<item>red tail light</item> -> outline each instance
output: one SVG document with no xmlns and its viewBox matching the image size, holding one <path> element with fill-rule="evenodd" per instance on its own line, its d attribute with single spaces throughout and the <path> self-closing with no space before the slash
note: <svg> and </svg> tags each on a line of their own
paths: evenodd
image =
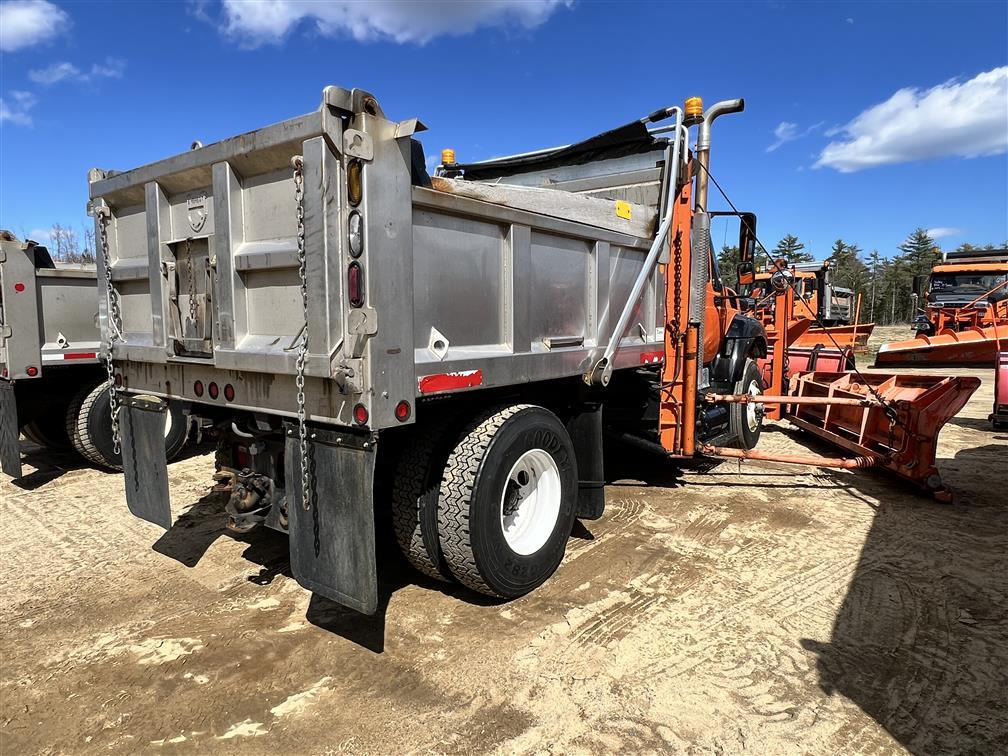
<svg viewBox="0 0 1008 756">
<path fill-rule="evenodd" d="M 208 387 L 208 391 L 210 398 L 216 400 L 219 395 L 219 387 L 215 382 L 211 382 Z"/>
<path fill-rule="evenodd" d="M 39 371 L 37 367 L 33 366 L 26 367 L 26 372 L 28 376 L 33 377 L 37 376 Z"/>
<path fill-rule="evenodd" d="M 26 287 L 25 288 L 25 284 L 21 282 L 17 282 L 14 286 L 14 290 L 19 293 L 24 292 Z"/>
<path fill-rule="evenodd" d="M 411 412 L 411 406 L 405 399 L 396 405 L 394 413 L 397 420 L 403 422 L 409 419 Z"/>
<path fill-rule="evenodd" d="M 354 419 L 358 424 L 362 425 L 366 424 L 369 418 L 369 413 L 367 408 L 362 404 L 357 404 L 354 408 L 353 413 Z"/>
<path fill-rule="evenodd" d="M 348 271 L 348 297 L 350 305 L 356 308 L 361 307 L 364 303 L 364 275 L 362 266 L 357 261 L 353 261 L 349 264 Z"/>
<path fill-rule="evenodd" d="M 204 385 L 201 380 L 196 380 L 193 387 L 194 392 L 197 397 L 202 397 L 204 393 Z"/>
<path fill-rule="evenodd" d="M 235 392 L 234 387 L 230 384 L 226 384 L 223 391 L 226 401 L 230 402 L 234 400 L 235 396 Z"/>
</svg>

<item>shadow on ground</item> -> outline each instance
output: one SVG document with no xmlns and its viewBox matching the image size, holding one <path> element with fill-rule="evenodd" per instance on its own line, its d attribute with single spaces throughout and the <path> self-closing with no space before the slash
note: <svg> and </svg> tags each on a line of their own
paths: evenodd
<svg viewBox="0 0 1008 756">
<path fill-rule="evenodd" d="M 827 694 L 840 693 L 855 703 L 907 749 L 916 754 L 965 753 L 1005 753 L 1008 746 L 1008 495 L 977 482 L 976 471 L 1005 463 L 1005 446 L 991 445 L 960 451 L 955 458 L 939 461 L 947 482 L 960 493 L 953 506 L 899 493 L 882 496 L 851 583 L 836 619 L 829 643 L 801 640 L 802 646 L 816 654 L 820 685 Z"/>
<path fill-rule="evenodd" d="M 249 581 L 258 585 L 269 585 L 279 574 L 294 580 L 290 562 L 288 535 L 262 526 L 246 533 L 238 533 L 226 528 L 226 494 L 210 492 L 183 513 L 152 547 L 156 551 L 188 567 L 195 567 L 215 541 L 224 536 L 247 545 L 242 557 L 259 568 L 258 574 L 248 577 Z M 374 615 L 365 615 L 313 593 L 305 619 L 311 623 L 376 653 L 384 652 L 386 619 L 389 602 L 395 592 L 408 585 L 420 585 L 475 604 L 486 605 L 498 602 L 457 585 L 426 578 L 411 567 L 402 556 L 392 536 L 393 527 L 377 526 L 378 606 Z"/>
</svg>

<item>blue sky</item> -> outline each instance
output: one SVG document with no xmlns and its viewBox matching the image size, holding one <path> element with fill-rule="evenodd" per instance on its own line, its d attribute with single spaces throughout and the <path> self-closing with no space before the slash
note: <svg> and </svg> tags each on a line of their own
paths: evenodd
<svg viewBox="0 0 1008 756">
<path fill-rule="evenodd" d="M 544 0 L 446 3 L 338 2 L 47 3 L 40 0 L 9 0 L 0 8 L 0 226 L 39 236 L 54 223 L 84 227 L 87 170 L 91 167 L 126 169 L 185 150 L 194 138 L 207 143 L 313 110 L 326 84 L 370 89 L 393 118 L 420 117 L 431 129 L 422 136 L 429 157 L 450 145 L 462 162 L 574 141 L 698 93 L 707 102 L 744 96 L 747 112 L 717 122 L 710 168 L 738 206 L 758 212 L 760 236 L 768 246 L 790 231 L 822 258 L 837 236 L 887 255 L 917 226 L 939 230 L 943 247 L 1008 239 L 1008 3 L 605 3 Z"/>
</svg>

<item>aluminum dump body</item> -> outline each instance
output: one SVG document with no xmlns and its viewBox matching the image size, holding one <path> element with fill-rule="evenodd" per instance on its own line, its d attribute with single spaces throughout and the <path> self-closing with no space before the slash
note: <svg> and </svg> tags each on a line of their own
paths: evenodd
<svg viewBox="0 0 1008 756">
<path fill-rule="evenodd" d="M 306 321 L 300 289 L 297 204 L 291 159 L 304 156 L 303 224 L 307 289 L 306 410 L 311 420 L 352 426 L 354 406 L 364 405 L 371 429 L 401 425 L 394 408 L 424 395 L 579 376 L 598 358 L 644 264 L 655 225 L 640 204 L 628 219 L 627 203 L 543 189 L 558 201 L 539 209 L 490 202 L 434 189 L 422 169 L 418 175 L 413 137 L 419 121 L 390 121 L 368 93 L 328 87 L 318 111 L 123 173 L 92 171 L 90 190 L 98 237 L 107 237 L 113 289 L 121 307 L 121 338 L 110 339 L 129 391 L 288 416 L 296 415 L 296 358 Z M 665 282 L 656 265 L 614 357 L 618 369 L 662 360 Z M 356 257 L 347 241 L 351 213 L 360 213 L 362 248 Z M 196 383 L 233 386 L 233 400 L 196 393 Z M 356 265 L 363 282 L 362 302 L 351 302 L 349 270 Z M 361 167 L 362 196 L 348 197 L 349 173 Z M 107 302 L 103 296 L 102 324 L 109 339 Z M 607 216 L 598 225 L 583 221 L 594 212 Z M 576 201 L 579 212 L 566 214 L 563 207 Z"/>
<path fill-rule="evenodd" d="M 97 363 L 100 346 L 95 266 L 53 262 L 45 248 L 30 242 L 0 241 L 0 374 L 11 380 L 41 378 L 45 368 L 68 364 Z"/>
</svg>

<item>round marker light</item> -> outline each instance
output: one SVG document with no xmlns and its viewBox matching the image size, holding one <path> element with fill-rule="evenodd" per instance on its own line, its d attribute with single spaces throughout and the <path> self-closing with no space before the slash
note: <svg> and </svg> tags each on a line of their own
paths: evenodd
<svg viewBox="0 0 1008 756">
<path fill-rule="evenodd" d="M 204 384 L 199 380 L 195 380 L 193 388 L 194 392 L 197 397 L 202 397 L 204 393 Z"/>
<path fill-rule="evenodd" d="M 25 284 L 21 282 L 17 282 L 14 286 L 14 290 L 19 293 L 24 292 L 26 287 L 25 288 Z"/>
<path fill-rule="evenodd" d="M 369 417 L 368 409 L 362 404 L 357 404 L 353 410 L 354 421 L 361 425 L 365 425 L 368 421 Z"/>
<path fill-rule="evenodd" d="M 223 391 L 225 400 L 229 402 L 234 400 L 235 396 L 235 392 L 234 387 L 230 384 L 226 384 Z"/>
<path fill-rule="evenodd" d="M 348 200 L 352 206 L 356 206 L 360 204 L 363 195 L 362 182 L 363 163 L 358 159 L 354 159 L 349 162 L 347 169 L 347 180 Z"/>
<path fill-rule="evenodd" d="M 352 257 L 357 259 L 362 254 L 363 248 L 363 225 L 361 213 L 354 211 L 350 213 L 348 221 L 348 228 L 349 250 Z"/>
<path fill-rule="evenodd" d="M 211 399 L 217 400 L 219 394 L 219 386 L 214 382 L 210 382 L 208 389 L 208 393 Z"/>
<path fill-rule="evenodd" d="M 38 368 L 34 366 L 30 366 L 26 368 L 26 374 L 30 377 L 34 377 L 38 375 Z"/>
<path fill-rule="evenodd" d="M 394 412 L 396 419 L 401 422 L 408 420 L 411 414 L 411 405 L 405 400 L 401 400 L 396 406 Z"/>
</svg>

